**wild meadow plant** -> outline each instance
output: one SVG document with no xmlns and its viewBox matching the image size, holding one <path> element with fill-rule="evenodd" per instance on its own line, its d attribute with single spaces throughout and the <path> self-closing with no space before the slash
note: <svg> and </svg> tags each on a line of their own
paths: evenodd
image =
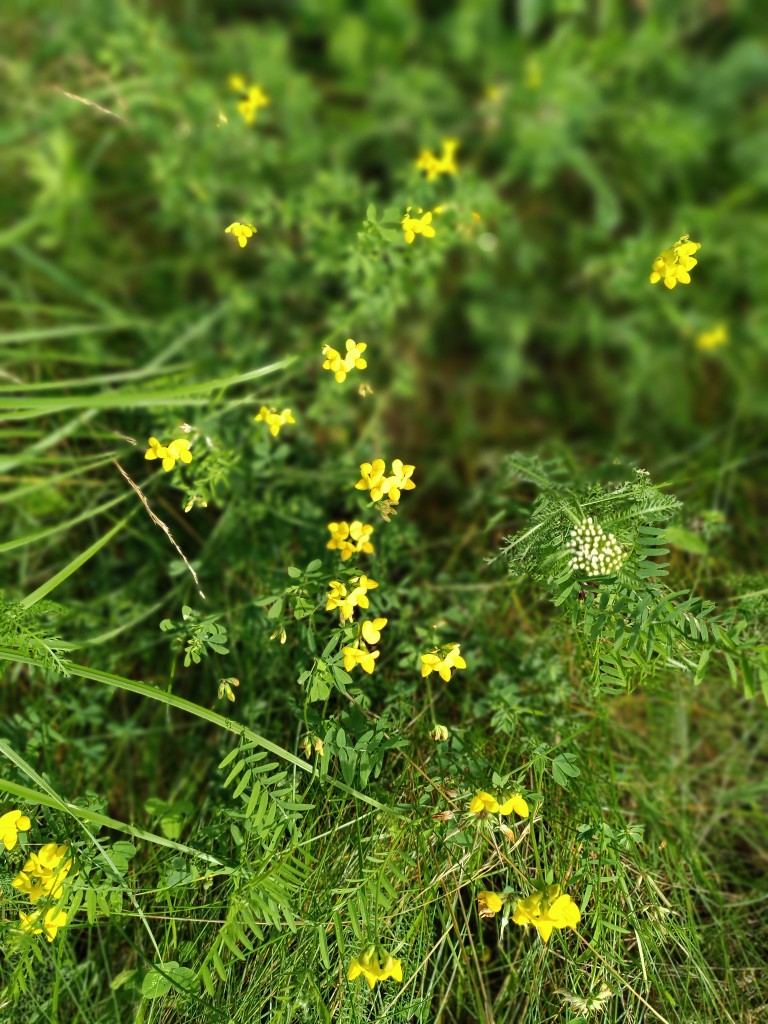
<svg viewBox="0 0 768 1024">
<path fill-rule="evenodd" d="M 12 554 L 0 597 L 0 655 L 7 666 L 0 835 L 4 848 L 0 1021 L 512 1021 L 758 1021 L 768 1002 L 760 972 L 766 946 L 761 903 L 765 735 L 758 726 L 768 692 L 764 573 L 759 559 L 760 459 L 749 432 L 766 417 L 760 387 L 767 223 L 755 200 L 763 187 L 746 134 L 732 137 L 727 104 L 758 138 L 765 46 L 746 37 L 747 14 L 729 14 L 733 48 L 714 43 L 709 5 L 630 17 L 577 4 L 523 5 L 516 15 L 466 2 L 429 15 L 406 5 L 299 2 L 294 12 L 233 23 L 231 12 L 186 12 L 177 23 L 132 4 L 60 15 L 72 56 L 55 62 L 42 44 L 7 72 L 32 93 L 13 113 L 7 171 L 22 175 L 28 207 L 6 231 L 9 327 L 0 332 L 4 551 Z M 723 149 L 744 179 L 727 179 Z"/>
</svg>

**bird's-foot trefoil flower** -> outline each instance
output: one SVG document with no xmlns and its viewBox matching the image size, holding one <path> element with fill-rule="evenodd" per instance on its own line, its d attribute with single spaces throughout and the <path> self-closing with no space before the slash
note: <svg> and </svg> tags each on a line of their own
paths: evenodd
<svg viewBox="0 0 768 1024">
<path fill-rule="evenodd" d="M 529 808 L 527 803 L 520 794 L 515 794 L 505 799 L 500 802 L 494 795 L 486 791 L 478 791 L 472 799 L 469 808 L 470 813 L 485 817 L 491 814 L 498 814 L 506 816 L 513 812 L 526 819 L 529 815 Z"/>
<path fill-rule="evenodd" d="M 378 502 L 386 498 L 391 505 L 399 503 L 402 491 L 414 489 L 416 485 L 412 478 L 415 469 L 415 465 L 406 465 L 399 458 L 392 461 L 390 475 L 385 474 L 386 465 L 383 459 L 377 458 L 372 463 L 367 462 L 360 464 L 361 479 L 354 485 L 357 490 L 368 490 L 372 501 Z"/>
<path fill-rule="evenodd" d="M 458 172 L 455 156 L 459 143 L 457 139 L 452 138 L 442 140 L 442 153 L 440 157 L 436 156 L 430 148 L 423 148 L 415 164 L 418 169 L 424 171 L 428 181 L 434 181 L 442 174 L 455 176 Z"/>
<path fill-rule="evenodd" d="M 3 814 L 0 818 L 0 839 L 8 852 L 13 850 L 18 843 L 18 832 L 27 832 L 31 827 L 31 822 L 28 816 L 24 815 L 21 811 L 14 809 Z"/>
<path fill-rule="evenodd" d="M 444 681 L 450 681 L 453 670 L 460 670 L 466 668 L 466 663 L 461 654 L 459 644 L 451 644 L 436 648 L 425 654 L 421 655 L 421 671 L 422 677 L 427 677 L 433 672 L 437 672 Z"/>
<path fill-rule="evenodd" d="M 347 978 L 350 982 L 362 975 L 366 980 L 372 990 L 378 982 L 391 979 L 402 983 L 402 969 L 400 960 L 394 958 L 375 944 L 370 944 L 359 956 L 352 959 L 348 970 Z"/>
<path fill-rule="evenodd" d="M 250 126 L 255 122 L 258 110 L 269 105 L 270 101 L 268 96 L 258 84 L 249 85 L 243 75 L 233 74 L 229 76 L 229 84 L 231 89 L 241 95 L 237 104 L 237 108 L 245 123 Z"/>
<path fill-rule="evenodd" d="M 701 248 L 701 243 L 689 241 L 689 234 L 680 237 L 674 245 L 664 251 L 654 260 L 650 277 L 650 283 L 655 284 L 662 280 L 668 289 L 673 289 L 679 283 L 686 284 L 690 283 L 690 271 L 698 262 L 692 255 Z"/>
<path fill-rule="evenodd" d="M 435 237 L 436 232 L 432 224 L 432 219 L 433 215 L 432 211 L 425 212 L 420 207 L 416 212 L 418 216 L 412 216 L 411 211 L 412 207 L 408 206 L 401 222 L 401 226 L 404 233 L 405 240 L 408 244 L 412 244 L 416 236 L 420 235 L 425 238 L 431 238 Z"/>
<path fill-rule="evenodd" d="M 374 531 L 373 526 L 365 525 L 360 521 L 355 520 L 350 523 L 343 521 L 338 523 L 334 522 L 328 524 L 328 529 L 331 534 L 331 539 L 327 544 L 327 548 L 339 551 L 343 561 L 347 561 L 356 553 L 372 554 L 375 548 L 369 539 Z"/>
<path fill-rule="evenodd" d="M 39 910 L 27 915 L 20 911 L 19 914 L 22 931 L 30 932 L 34 935 L 44 934 L 48 942 L 53 942 L 59 929 L 66 925 L 67 917 L 66 911 L 50 908 L 43 913 Z"/>
<path fill-rule="evenodd" d="M 362 370 L 367 368 L 367 362 L 362 354 L 367 348 L 367 344 L 362 342 L 356 342 L 352 339 L 346 339 L 346 354 L 342 356 L 340 352 L 328 345 L 323 346 L 322 354 L 326 357 L 322 368 L 334 372 L 335 380 L 339 383 L 343 383 L 349 373 L 353 370 Z"/>
<path fill-rule="evenodd" d="M 261 421 L 266 423 L 272 436 L 277 437 L 282 427 L 287 424 L 295 424 L 296 422 L 291 410 L 287 408 L 279 412 L 273 407 L 262 406 L 256 416 L 254 416 L 254 421 Z"/>
<path fill-rule="evenodd" d="M 575 928 L 580 920 L 580 910 L 570 896 L 561 892 L 561 887 L 555 884 L 538 891 L 526 898 L 519 900 L 512 919 L 514 923 L 526 927 L 531 924 L 536 928 L 544 942 L 548 941 L 554 929 Z"/>
<path fill-rule="evenodd" d="M 478 908 L 481 917 L 491 917 L 500 912 L 503 906 L 503 900 L 498 894 L 492 891 L 483 890 L 477 894 Z"/>
<path fill-rule="evenodd" d="M 237 241 L 239 246 L 242 248 L 246 246 L 249 240 L 258 231 L 253 225 L 248 223 L 233 222 L 225 229 L 225 233 L 230 233 Z"/>
<path fill-rule="evenodd" d="M 178 438 L 172 441 L 166 446 L 161 444 L 156 437 L 151 437 L 147 440 L 149 446 L 145 453 L 145 460 L 161 460 L 162 468 L 169 473 L 180 460 L 184 464 L 189 464 L 193 457 L 190 447 L 190 441 L 186 438 Z"/>
</svg>

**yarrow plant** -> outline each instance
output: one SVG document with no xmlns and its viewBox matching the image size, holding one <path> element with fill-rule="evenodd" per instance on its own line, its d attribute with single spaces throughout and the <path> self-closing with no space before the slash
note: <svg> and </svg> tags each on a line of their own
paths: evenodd
<svg viewBox="0 0 768 1024">
<path fill-rule="evenodd" d="M 425 172 L 426 180 L 433 181 L 443 174 L 453 176 L 458 173 L 458 167 L 456 163 L 455 156 L 459 143 L 457 139 L 442 139 L 442 152 L 440 157 L 436 156 L 430 148 L 423 149 L 415 163 L 416 168 Z"/>
<path fill-rule="evenodd" d="M 668 289 L 673 289 L 679 283 L 686 284 L 690 283 L 690 271 L 698 262 L 692 255 L 701 248 L 701 243 L 689 241 L 689 235 L 682 235 L 674 245 L 664 251 L 654 260 L 650 277 L 650 283 L 655 284 L 662 280 Z"/>
<path fill-rule="evenodd" d="M 165 446 L 155 437 L 149 437 L 148 442 L 149 448 L 145 451 L 145 460 L 161 460 L 162 468 L 169 473 L 179 461 L 185 464 L 189 464 L 193 457 L 190 447 L 190 441 L 186 438 L 177 438 Z"/>
<path fill-rule="evenodd" d="M 327 527 L 331 535 L 331 539 L 326 545 L 329 550 L 338 550 L 343 561 L 347 561 L 356 553 L 374 554 L 374 547 L 370 539 L 374 531 L 374 527 L 370 525 L 364 525 L 361 521 L 355 520 L 350 523 L 345 521 L 329 523 Z"/>
<path fill-rule="evenodd" d="M 570 564 L 573 568 L 590 576 L 606 576 L 617 572 L 625 562 L 627 555 L 613 534 L 605 532 L 599 523 L 595 523 L 591 515 L 570 530 L 568 548 L 571 554 Z"/>
<path fill-rule="evenodd" d="M 287 408 L 279 412 L 273 407 L 262 406 L 259 411 L 254 417 L 254 421 L 266 423 L 272 436 L 277 437 L 282 427 L 287 424 L 295 424 L 296 422 L 291 410 Z"/>
<path fill-rule="evenodd" d="M 352 339 L 346 339 L 346 353 L 343 357 L 337 350 L 327 345 L 323 347 L 322 354 L 326 357 L 322 367 L 334 373 L 335 379 L 338 383 L 343 383 L 350 372 L 355 369 L 362 370 L 367 368 L 367 361 L 362 357 L 362 353 L 368 348 L 366 343 L 356 342 Z"/>
</svg>

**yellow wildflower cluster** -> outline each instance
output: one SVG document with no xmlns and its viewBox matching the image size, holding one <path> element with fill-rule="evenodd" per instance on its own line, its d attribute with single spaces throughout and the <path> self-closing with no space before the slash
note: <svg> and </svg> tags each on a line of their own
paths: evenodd
<svg viewBox="0 0 768 1024">
<path fill-rule="evenodd" d="M 689 241 L 689 235 L 682 235 L 673 246 L 665 250 L 654 260 L 650 277 L 650 283 L 654 284 L 662 280 L 668 289 L 672 289 L 679 283 L 686 284 L 690 283 L 690 271 L 698 262 L 692 255 L 702 247 L 700 243 Z"/>
<path fill-rule="evenodd" d="M 381 616 L 372 620 L 366 620 L 361 624 L 357 640 L 353 646 L 345 646 L 342 651 L 344 659 L 344 668 L 348 672 L 358 665 L 369 674 L 373 674 L 376 659 L 380 656 L 379 650 L 371 651 L 363 644 L 374 645 L 378 643 L 381 637 L 381 631 L 389 621 Z"/>
<path fill-rule="evenodd" d="M 241 248 L 246 246 L 248 241 L 257 231 L 256 227 L 249 223 L 233 222 L 225 229 L 225 233 L 231 233 Z"/>
<path fill-rule="evenodd" d="M 394 958 L 382 950 L 383 962 L 381 964 L 379 949 L 375 944 L 370 944 L 360 956 L 352 958 L 348 971 L 347 977 L 350 982 L 362 975 L 368 983 L 370 988 L 374 988 L 376 983 L 390 979 L 402 982 L 402 969 L 400 960 Z"/>
<path fill-rule="evenodd" d="M 519 816 L 526 819 L 529 815 L 529 807 L 524 798 L 519 794 L 512 795 L 501 802 L 492 794 L 486 791 L 478 791 L 471 801 L 469 807 L 470 813 L 485 816 L 496 813 L 506 816 L 514 811 Z"/>
<path fill-rule="evenodd" d="M 728 343 L 729 339 L 729 334 L 727 326 L 723 323 L 718 323 L 708 330 L 700 333 L 696 338 L 696 346 L 701 351 L 709 352 Z"/>
<path fill-rule="evenodd" d="M 237 104 L 237 108 L 245 123 L 250 126 L 255 122 L 258 110 L 269 105 L 269 98 L 260 86 L 255 84 L 249 85 L 242 75 L 234 74 L 229 77 L 229 85 L 232 90 L 239 93 L 241 97 Z"/>
<path fill-rule="evenodd" d="M 459 144 L 458 139 L 443 139 L 442 144 L 442 153 L 439 158 L 428 147 L 422 150 L 415 164 L 418 169 L 424 171 L 428 181 L 434 181 L 441 175 L 456 175 L 459 171 L 454 157 Z"/>
<path fill-rule="evenodd" d="M 73 865 L 67 846 L 50 843 L 44 845 L 36 852 L 32 852 L 21 870 L 12 881 L 13 887 L 28 896 L 31 904 L 36 904 L 42 899 L 46 901 L 58 901 L 63 893 L 63 884 Z M 59 929 L 66 925 L 67 917 L 66 910 L 51 906 L 37 909 L 28 914 L 19 911 L 21 930 L 36 935 L 44 934 L 48 942 L 53 942 Z M 31 827 L 31 820 L 19 810 L 11 810 L 0 816 L 0 837 L 7 852 L 13 850 L 18 845 L 18 832 L 27 832 Z"/>
<path fill-rule="evenodd" d="M 295 424 L 296 422 L 291 410 L 287 408 L 278 413 L 274 407 L 270 407 L 262 406 L 256 416 L 254 416 L 254 421 L 263 421 L 268 425 L 270 433 L 273 437 L 277 437 L 282 427 L 287 424 Z"/>
<path fill-rule="evenodd" d="M 399 458 L 392 461 L 390 475 L 385 475 L 386 463 L 381 459 L 376 459 L 371 463 L 367 462 L 360 464 L 361 479 L 354 485 L 357 490 L 368 490 L 372 501 L 377 502 L 386 497 L 390 503 L 395 504 L 399 502 L 402 490 L 414 489 L 416 485 L 411 478 L 415 469 L 415 465 L 406 465 Z"/>
<path fill-rule="evenodd" d="M 340 609 L 341 624 L 352 619 L 355 607 L 368 608 L 369 604 L 368 591 L 378 587 L 378 583 L 364 575 L 353 577 L 349 582 L 352 586 L 348 589 L 346 585 L 339 581 L 330 581 L 330 588 L 327 595 L 326 610 Z"/>
<path fill-rule="evenodd" d="M 428 677 L 433 671 L 437 672 L 444 681 L 449 681 L 453 670 L 458 670 L 466 668 L 466 663 L 460 652 L 460 645 L 453 643 L 445 653 L 446 648 L 435 648 L 431 651 L 421 656 L 421 671 L 422 677 Z"/>
<path fill-rule="evenodd" d="M 156 437 L 149 437 L 148 442 L 149 447 L 145 453 L 145 460 L 161 460 L 163 469 L 167 472 L 171 471 L 178 461 L 188 465 L 192 460 L 193 456 L 190 450 L 190 441 L 185 438 L 178 438 L 172 441 L 166 446 L 162 445 Z"/>
<path fill-rule="evenodd" d="M 68 846 L 49 843 L 41 847 L 37 853 L 32 853 L 19 874 L 14 878 L 12 885 L 20 891 L 28 895 L 31 903 L 35 904 L 43 897 L 57 899 L 62 895 L 64 881 L 74 863 L 71 858 L 67 858 Z"/>
<path fill-rule="evenodd" d="M 331 535 L 331 539 L 327 544 L 328 549 L 340 551 L 342 561 L 347 561 L 356 553 L 373 554 L 374 547 L 370 539 L 374 531 L 374 526 L 366 525 L 355 519 L 351 524 L 345 521 L 329 523 L 327 527 Z"/>
<path fill-rule="evenodd" d="M 322 353 L 326 358 L 322 367 L 333 372 L 338 383 L 342 383 L 353 369 L 364 370 L 367 366 L 367 361 L 361 356 L 367 347 L 367 343 L 359 343 L 347 338 L 346 345 L 346 355 L 342 356 L 338 351 L 327 345 L 323 346 Z"/>
<path fill-rule="evenodd" d="M 518 902 L 512 919 L 514 923 L 526 927 L 532 925 L 536 928 L 544 942 L 548 941 L 554 929 L 575 928 L 581 917 L 579 909 L 571 897 L 561 891 L 561 887 L 556 884 L 547 887 Z"/>
<path fill-rule="evenodd" d="M 412 207 L 408 206 L 401 222 L 401 226 L 404 233 L 405 240 L 408 244 L 412 244 L 417 234 L 427 238 L 435 237 L 436 232 L 432 224 L 433 211 L 424 212 L 421 207 L 416 211 L 419 216 L 412 216 L 411 211 Z"/>
<path fill-rule="evenodd" d="M 12 851 L 17 845 L 19 832 L 27 832 L 31 827 L 31 820 L 19 810 L 11 810 L 0 816 L 0 839 L 5 847 L 6 851 Z"/>
</svg>

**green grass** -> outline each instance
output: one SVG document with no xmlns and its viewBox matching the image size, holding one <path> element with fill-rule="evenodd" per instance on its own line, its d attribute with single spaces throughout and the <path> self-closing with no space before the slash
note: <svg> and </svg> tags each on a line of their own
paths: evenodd
<svg viewBox="0 0 768 1024">
<path fill-rule="evenodd" d="M 33 826 L 0 860 L 0 1023 L 404 1022 L 757 1024 L 766 1018 L 766 711 L 765 433 L 768 35 L 756 5 L 528 3 L 297 2 L 293 5 L 66 3 L 43 34 L 36 7 L 26 0 L 0 22 L 7 43 L 0 176 L 0 659 L 3 663 L 0 813 L 19 807 Z M 76 859 L 60 901 L 68 919 L 51 944 L 18 928 L 30 901 L 10 884 L 32 850 L 65 843 Z M 378 580 L 367 615 L 387 617 L 374 674 L 344 673 L 340 648 L 353 637 L 325 607 L 328 582 L 363 572 Z M 571 526 L 597 513 L 627 557 L 614 576 L 583 582 L 563 562 Z M 557 882 L 581 908 L 579 927 L 555 932 L 548 943 L 511 921 L 518 899 Z M 388 520 L 354 486 L 361 462 L 380 456 L 416 464 L 415 485 Z M 690 285 L 670 291 L 647 283 L 653 258 L 685 232 L 702 243 Z M 375 554 L 343 563 L 327 548 L 327 523 L 357 518 L 374 525 Z M 346 981 L 350 961 L 376 940 L 403 964 L 403 983 Z M 368 369 L 338 385 L 322 367 L 324 343 L 342 349 L 347 336 L 367 342 Z M 421 149 L 458 137 L 459 175 L 429 183 L 412 166 Z M 479 819 L 467 810 L 477 790 L 524 793 L 531 816 Z M 193 463 L 167 474 L 142 458 L 149 436 L 192 440 Z M 468 665 L 447 682 L 419 675 L 422 652 L 457 642 Z M 246 127 L 226 79 L 234 72 L 262 85 L 272 102 Z M 407 207 L 436 208 L 436 236 L 405 244 L 399 222 Z M 273 439 L 254 417 L 262 405 L 292 408 L 298 422 Z M 723 321 L 727 345 L 705 353 L 695 339 Z M 244 250 L 223 229 L 235 219 L 259 228 Z M 502 913 L 480 917 L 478 891 L 503 893 Z"/>
</svg>

